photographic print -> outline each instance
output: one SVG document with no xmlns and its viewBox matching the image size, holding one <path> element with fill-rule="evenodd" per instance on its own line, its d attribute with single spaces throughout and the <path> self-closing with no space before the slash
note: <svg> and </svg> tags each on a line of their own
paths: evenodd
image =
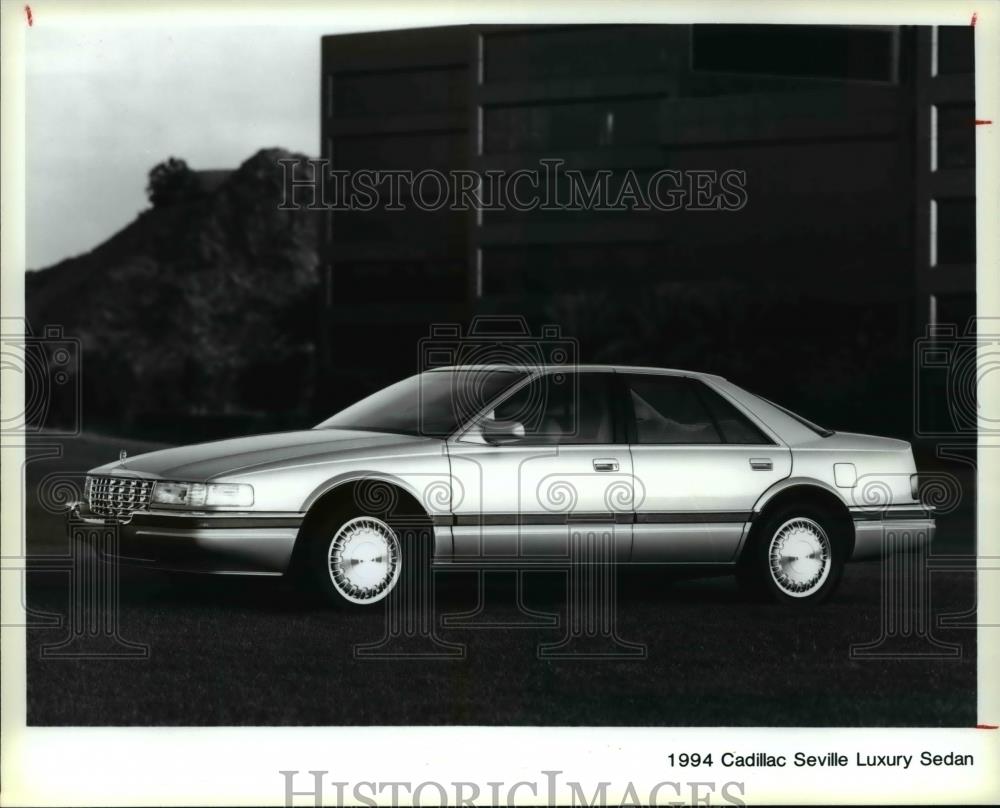
<svg viewBox="0 0 1000 808">
<path fill-rule="evenodd" d="M 247 804 L 752 804 L 758 801 L 988 801 L 997 796 L 996 607 L 995 570 L 997 380 L 996 204 L 995 5 L 854 18 L 786 4 L 787 17 L 754 18 L 754 8 L 666 6 L 545 11 L 480 5 L 481 16 L 429 4 L 249 6 L 50 4 L 4 4 L 5 46 L 17 45 L 19 89 L 4 58 L 4 136 L 23 126 L 4 152 L 4 785 L 19 783 L 9 804 L 102 804 L 157 803 Z M 80 789 L 20 785 L 44 738 L 77 761 Z M 100 777 L 79 738 L 136 756 L 158 748 L 165 766 Z M 210 738 L 231 750 L 202 784 L 157 788 L 170 763 L 200 771 Z"/>
</svg>

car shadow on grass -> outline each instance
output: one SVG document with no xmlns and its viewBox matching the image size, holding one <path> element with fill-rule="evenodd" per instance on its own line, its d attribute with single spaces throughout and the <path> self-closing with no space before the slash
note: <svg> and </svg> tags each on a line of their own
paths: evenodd
<svg viewBox="0 0 1000 808">
<path fill-rule="evenodd" d="M 185 608 L 198 606 L 275 613 L 300 611 L 325 610 L 347 614 L 359 614 L 381 609 L 380 603 L 370 607 L 338 609 L 336 605 L 317 600 L 294 578 L 263 576 L 211 575 L 192 573 L 162 572 L 121 566 L 118 572 L 118 601 L 121 608 L 140 607 Z M 516 587 L 516 573 L 511 571 L 479 573 L 463 570 L 442 572 L 434 575 L 433 608 L 439 612 L 461 612 L 481 607 L 516 608 L 519 601 L 533 608 L 553 610 L 565 607 L 568 594 L 567 574 L 563 571 L 531 571 L 520 574 L 520 596 Z M 615 600 L 619 607 L 642 604 L 656 605 L 749 604 L 754 602 L 739 590 L 731 576 L 699 577 L 681 577 L 655 569 L 620 570 L 616 579 Z M 69 594 L 69 575 L 64 572 L 38 571 L 29 574 L 29 588 L 33 601 L 42 601 L 49 608 L 58 601 L 65 602 Z"/>
</svg>

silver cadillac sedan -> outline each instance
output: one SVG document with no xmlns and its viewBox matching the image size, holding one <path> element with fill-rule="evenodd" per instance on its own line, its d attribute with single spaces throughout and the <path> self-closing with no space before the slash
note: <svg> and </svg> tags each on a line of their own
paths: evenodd
<svg viewBox="0 0 1000 808">
<path fill-rule="evenodd" d="M 114 556 L 122 562 L 170 570 L 231 574 L 292 575 L 334 603 L 368 605 L 382 600 L 397 586 L 402 571 L 420 566 L 555 567 L 584 563 L 656 564 L 734 573 L 748 592 L 793 606 L 827 599 L 837 587 L 846 561 L 877 557 L 899 546 L 931 542 L 935 527 L 931 512 L 920 503 L 912 448 L 905 441 L 828 430 L 717 376 L 686 371 L 617 366 L 525 367 L 486 365 L 432 369 L 382 389 L 310 429 L 205 443 L 126 457 L 88 472 L 83 501 L 71 508 L 71 518 L 89 525 L 115 526 Z M 418 552 L 420 534 L 430 549 Z"/>
</svg>

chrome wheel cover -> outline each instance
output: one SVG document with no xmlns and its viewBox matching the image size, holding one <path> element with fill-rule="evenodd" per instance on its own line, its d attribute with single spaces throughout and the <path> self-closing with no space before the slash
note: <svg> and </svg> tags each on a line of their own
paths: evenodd
<svg viewBox="0 0 1000 808">
<path fill-rule="evenodd" d="M 399 541 L 394 531 L 385 522 L 373 517 L 364 516 L 351 519 L 340 527 L 328 546 L 328 570 L 331 582 L 340 595 L 350 602 L 358 604 L 371 604 L 387 596 L 398 580 L 401 568 L 401 553 Z"/>
<path fill-rule="evenodd" d="M 769 566 L 772 579 L 783 593 L 792 597 L 806 597 L 818 591 L 828 578 L 831 567 L 831 545 L 827 534 L 817 522 L 804 517 L 797 517 L 786 522 L 778 528 L 771 540 L 769 548 Z"/>
</svg>

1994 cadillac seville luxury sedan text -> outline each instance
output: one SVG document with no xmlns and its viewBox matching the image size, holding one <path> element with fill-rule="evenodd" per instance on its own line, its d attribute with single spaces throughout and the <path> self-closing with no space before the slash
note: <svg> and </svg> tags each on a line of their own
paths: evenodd
<svg viewBox="0 0 1000 808">
<path fill-rule="evenodd" d="M 387 596 L 409 565 L 435 563 L 532 565 L 574 563 L 579 542 L 603 541 L 607 559 L 623 563 L 655 563 L 731 570 L 748 589 L 789 605 L 822 601 L 836 589 L 845 562 L 881 555 L 887 533 L 929 543 L 935 522 L 918 500 L 916 468 L 908 442 L 826 430 L 719 377 L 685 371 L 602 366 L 520 368 L 494 365 L 435 369 L 401 381 L 366 398 L 311 429 L 221 441 L 152 452 L 95 468 L 87 476 L 84 501 L 74 506 L 71 518 L 94 524 L 117 523 L 119 560 L 165 569 L 238 574 L 301 574 L 304 582 L 338 603 L 372 604 Z M 432 536 L 432 553 L 416 554 L 414 535 Z"/>
</svg>

